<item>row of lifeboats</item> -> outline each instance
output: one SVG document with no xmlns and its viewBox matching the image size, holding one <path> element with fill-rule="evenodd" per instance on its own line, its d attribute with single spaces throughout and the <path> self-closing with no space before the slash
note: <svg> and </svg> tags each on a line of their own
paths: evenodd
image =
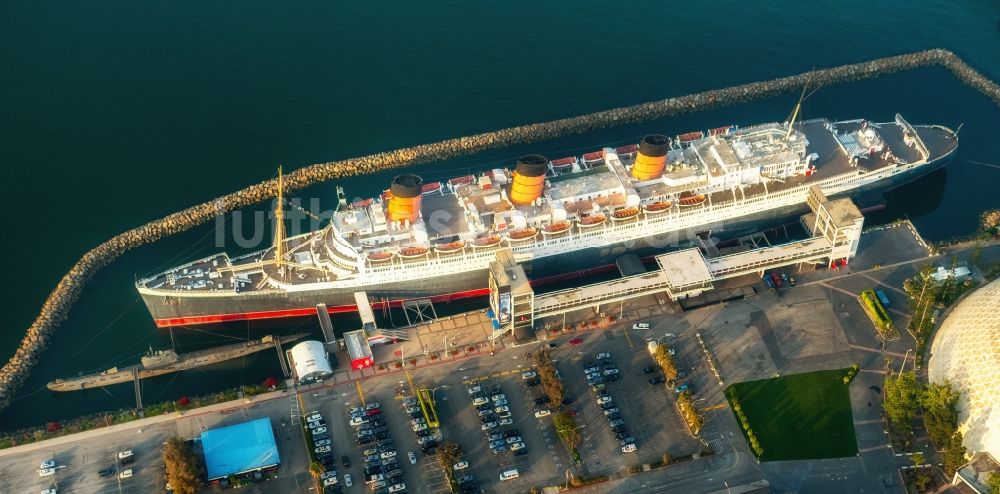
<svg viewBox="0 0 1000 494">
<path fill-rule="evenodd" d="M 447 254 L 462 252 L 466 247 L 479 248 L 490 248 L 500 245 L 504 238 L 499 235 L 493 234 L 479 237 L 470 243 L 461 240 L 445 243 L 435 244 L 430 248 L 422 246 L 406 246 L 394 252 L 386 251 L 367 253 L 367 259 L 374 263 L 387 261 L 397 256 L 403 259 L 412 259 L 423 258 L 433 250 L 438 253 Z M 667 201 L 661 201 L 640 206 L 621 208 L 608 215 L 604 213 L 596 213 L 583 217 L 576 222 L 577 227 L 583 231 L 602 225 L 608 221 L 609 217 L 612 222 L 621 222 L 635 218 L 643 211 L 647 216 L 660 214 L 670 210 L 672 203 Z M 540 232 L 543 236 L 554 236 L 569 231 L 574 223 L 568 220 L 562 220 L 548 224 L 541 228 L 529 227 L 513 230 L 506 234 L 505 238 L 512 243 L 518 243 L 536 239 Z M 703 194 L 681 196 L 678 203 L 681 206 L 690 206 L 703 203 L 706 199 Z"/>
</svg>

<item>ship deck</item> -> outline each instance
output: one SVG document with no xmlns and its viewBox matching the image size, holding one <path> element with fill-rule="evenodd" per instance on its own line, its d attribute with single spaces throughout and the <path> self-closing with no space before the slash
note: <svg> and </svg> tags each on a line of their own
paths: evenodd
<svg viewBox="0 0 1000 494">
<path fill-rule="evenodd" d="M 224 253 L 184 265 L 141 282 L 146 288 L 171 291 L 226 292 L 255 292 L 273 290 L 267 279 L 297 285 L 304 285 L 334 280 L 341 276 L 351 276 L 350 272 L 333 273 L 314 266 L 312 256 L 307 255 L 314 234 L 287 238 L 286 251 L 302 258 L 297 267 L 279 274 L 277 267 L 267 261 L 273 259 L 274 250 L 269 248 L 253 254 L 231 259 Z M 812 162 L 815 173 L 770 180 L 734 189 L 707 191 L 707 204 L 720 205 L 737 200 L 750 199 L 816 182 L 834 176 L 875 171 L 899 162 L 910 163 L 923 159 L 918 149 L 905 143 L 903 127 L 895 123 L 870 123 L 894 156 L 886 157 L 880 152 L 852 163 L 844 147 L 830 128 L 832 124 L 828 119 L 800 122 L 794 126 L 807 141 L 806 153 L 818 156 Z M 499 222 L 506 222 L 506 229 L 512 229 L 513 213 L 537 220 L 548 217 L 546 206 L 528 205 L 513 206 L 501 198 L 500 187 L 456 189 L 454 194 L 448 186 L 423 194 L 421 202 L 422 223 L 427 233 L 426 245 L 440 244 L 460 239 L 469 240 L 479 231 L 489 231 Z M 598 186 L 597 194 L 564 204 L 565 214 L 578 217 L 599 209 L 612 209 L 625 204 L 624 184 L 619 176 L 627 171 L 613 160 L 608 161 L 618 172 L 614 173 L 604 166 L 606 160 L 598 159 L 583 165 L 581 172 L 550 177 L 548 192 L 557 196 L 580 196 L 580 187 Z M 697 155 L 705 167 L 702 185 L 707 185 L 708 175 L 734 165 L 729 161 L 737 161 L 733 150 L 726 141 L 711 137 L 700 143 L 700 152 L 692 146 L 670 152 Z M 355 224 L 351 233 L 344 236 L 358 251 L 392 250 L 414 244 L 412 233 L 407 229 L 395 231 L 389 240 L 372 245 L 359 224 Z M 929 159 L 933 160 L 951 152 L 958 145 L 950 130 L 935 126 L 914 127 L 930 153 Z M 697 184 L 688 183 L 672 186 L 662 182 L 649 181 L 635 188 L 644 201 L 664 195 L 672 197 L 683 191 L 698 191 Z M 863 121 L 836 122 L 836 129 L 842 136 L 862 129 Z M 397 256 L 392 259 L 393 266 L 425 261 L 424 255 L 410 258 Z M 766 125 L 745 129 L 749 135 L 774 130 Z M 331 229 L 324 229 L 319 237 L 320 243 L 330 245 Z M 455 253 L 437 253 L 441 257 L 463 255 L 463 250 Z M 677 175 L 681 180 L 694 178 L 681 171 Z M 622 155 L 624 165 L 632 162 L 631 155 Z M 316 255 L 325 256 L 320 247 L 314 248 Z M 242 268 L 237 276 L 233 274 L 232 267 Z M 463 201 L 474 204 L 470 212 Z M 356 260 L 343 258 L 348 266 Z"/>
</svg>

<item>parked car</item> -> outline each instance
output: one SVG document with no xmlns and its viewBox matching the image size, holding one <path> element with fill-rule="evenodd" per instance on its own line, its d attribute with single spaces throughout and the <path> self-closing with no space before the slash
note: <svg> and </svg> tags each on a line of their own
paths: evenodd
<svg viewBox="0 0 1000 494">
<path fill-rule="evenodd" d="M 510 418 L 502 418 L 499 422 L 499 426 L 513 425 L 513 420 Z"/>
<path fill-rule="evenodd" d="M 508 438 L 517 436 L 521 435 L 518 429 L 510 429 L 503 432 L 503 437 Z"/>
<path fill-rule="evenodd" d="M 648 384 L 651 386 L 662 384 L 666 381 L 665 380 L 662 376 L 657 376 L 648 380 Z"/>
<path fill-rule="evenodd" d="M 133 476 L 133 470 L 131 469 L 127 469 L 119 473 L 118 478 L 121 480 L 125 479 L 130 478 Z"/>
<path fill-rule="evenodd" d="M 473 481 L 474 477 L 470 474 L 466 474 L 456 480 L 459 485 L 466 484 Z"/>
<path fill-rule="evenodd" d="M 426 424 L 416 424 L 412 426 L 412 430 L 415 432 L 425 430 L 429 429 L 428 428 Z"/>
<path fill-rule="evenodd" d="M 100 470 L 98 473 L 99 477 L 104 478 L 110 477 L 114 475 L 115 473 L 115 469 L 113 468 L 105 468 L 107 469 Z"/>
<path fill-rule="evenodd" d="M 619 425 L 624 425 L 624 420 L 620 418 L 616 418 L 618 419 L 613 419 L 609 420 L 609 425 L 612 427 L 621 426 Z"/>
<path fill-rule="evenodd" d="M 480 427 L 484 431 L 488 431 L 497 427 L 499 423 L 495 422 L 487 422 Z"/>
<path fill-rule="evenodd" d="M 353 486 L 353 482 L 352 477 L 350 474 L 344 474 L 344 485 L 349 488 Z"/>
<path fill-rule="evenodd" d="M 409 406 L 416 405 L 418 402 L 417 398 L 413 396 L 408 396 L 402 400 L 402 404 L 405 406 Z"/>
<path fill-rule="evenodd" d="M 644 374 L 648 374 L 658 372 L 661 370 L 658 366 L 647 366 L 642 369 L 642 370 Z"/>
<path fill-rule="evenodd" d="M 416 464 L 416 457 L 414 453 L 415 452 L 410 451 L 409 453 L 408 451 L 408 457 L 411 464 Z"/>
<path fill-rule="evenodd" d="M 509 445 L 510 450 L 513 451 L 517 452 L 518 451 L 523 450 L 527 447 L 526 446 L 523 442 L 518 441 Z"/>
<path fill-rule="evenodd" d="M 380 403 L 378 402 L 373 402 L 366 405 L 365 408 L 366 411 L 380 408 Z"/>
<path fill-rule="evenodd" d="M 320 426 L 322 427 L 318 427 L 311 429 L 311 431 L 314 437 L 319 434 L 323 434 L 328 432 L 328 428 Z"/>
<path fill-rule="evenodd" d="M 475 393 L 479 393 L 483 390 L 482 389 L 480 385 L 472 385 L 474 386 L 470 387 L 468 391 L 470 395 L 477 394 Z"/>
<path fill-rule="evenodd" d="M 539 418 L 551 415 L 550 411 L 546 409 L 536 411 L 534 415 L 537 418 Z"/>
<path fill-rule="evenodd" d="M 507 444 L 511 444 L 519 442 L 521 442 L 521 437 L 519 436 L 514 436 L 506 439 Z"/>
<path fill-rule="evenodd" d="M 491 442 L 503 439 L 504 435 L 500 433 L 491 433 L 487 438 L 487 440 Z"/>
<path fill-rule="evenodd" d="M 322 415 L 317 412 L 311 412 L 313 413 L 308 414 L 306 418 L 307 423 L 308 422 L 314 422 L 319 420 L 322 419 Z"/>
<path fill-rule="evenodd" d="M 330 446 L 333 442 L 329 439 L 323 439 L 314 442 L 314 446 L 320 447 L 323 446 Z"/>
<path fill-rule="evenodd" d="M 603 410 L 605 415 L 609 416 L 620 411 L 617 407 L 614 407 Z"/>
<path fill-rule="evenodd" d="M 676 393 L 681 393 L 690 389 L 690 385 L 689 383 L 685 383 L 676 387 L 675 390 Z"/>
<path fill-rule="evenodd" d="M 649 323 L 641 322 L 633 324 L 632 329 L 635 330 L 647 330 L 651 327 Z"/>
<path fill-rule="evenodd" d="M 321 446 L 315 448 L 314 451 L 317 454 L 326 453 L 330 453 L 332 450 L 330 446 Z"/>
<path fill-rule="evenodd" d="M 457 463 L 453 466 L 453 470 L 456 471 L 462 470 L 469 467 L 469 463 L 466 461 L 462 461 L 458 463 Z"/>
<path fill-rule="evenodd" d="M 396 451 L 386 451 L 386 452 L 379 453 L 382 460 L 386 459 L 393 458 L 397 455 Z"/>
<path fill-rule="evenodd" d="M 611 397 L 609 396 L 603 396 L 599 398 L 598 397 L 597 403 L 598 405 L 602 405 L 613 401 Z"/>
<path fill-rule="evenodd" d="M 497 416 L 498 418 L 503 419 L 508 419 L 512 416 L 511 412 L 507 411 L 503 412 L 500 412 Z"/>
<path fill-rule="evenodd" d="M 341 457 L 341 462 L 344 468 L 351 466 L 350 465 L 350 457 L 345 455 Z"/>
<path fill-rule="evenodd" d="M 491 400 L 495 402 L 499 400 L 503 400 L 507 398 L 506 397 L 503 393 L 496 393 L 491 396 Z"/>
<path fill-rule="evenodd" d="M 636 452 L 637 448 L 635 444 L 627 444 L 620 449 L 624 453 L 631 453 Z"/>
<path fill-rule="evenodd" d="M 40 469 L 39 468 L 38 473 L 40 477 L 45 477 L 54 475 L 56 469 L 52 468 L 46 468 L 44 469 Z"/>
<path fill-rule="evenodd" d="M 539 376 L 538 375 L 537 372 L 533 371 L 528 371 L 521 374 L 521 377 L 523 381 L 527 381 L 535 378 Z"/>
</svg>

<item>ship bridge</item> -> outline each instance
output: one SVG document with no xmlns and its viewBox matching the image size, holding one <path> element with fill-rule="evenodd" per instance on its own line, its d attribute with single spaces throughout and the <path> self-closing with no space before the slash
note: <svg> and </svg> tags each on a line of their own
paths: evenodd
<svg viewBox="0 0 1000 494">
<path fill-rule="evenodd" d="M 811 238 L 707 259 L 699 248 L 689 248 L 656 256 L 657 270 L 610 281 L 542 294 L 534 294 L 521 269 L 506 250 L 500 252 L 490 271 L 491 307 L 494 317 L 492 341 L 513 331 L 516 340 L 527 339 L 537 319 L 624 301 L 640 296 L 664 293 L 675 301 L 699 295 L 714 288 L 714 282 L 749 274 L 761 274 L 768 269 L 803 263 L 842 264 L 856 254 L 864 219 L 857 207 L 848 199 L 828 200 L 819 187 L 812 187 L 807 201 L 812 211 L 802 217 L 802 222 L 812 233 Z"/>
</svg>

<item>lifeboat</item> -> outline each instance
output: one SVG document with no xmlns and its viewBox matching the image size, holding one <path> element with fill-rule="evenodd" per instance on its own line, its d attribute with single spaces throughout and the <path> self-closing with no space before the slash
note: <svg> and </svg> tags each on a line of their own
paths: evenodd
<svg viewBox="0 0 1000 494">
<path fill-rule="evenodd" d="M 441 187 L 441 182 L 434 182 L 432 183 L 425 184 L 422 186 L 421 193 L 424 194 L 428 194 L 439 191 Z"/>
<path fill-rule="evenodd" d="M 558 221 L 545 226 L 542 231 L 544 235 L 545 234 L 552 235 L 561 233 L 569 230 L 572 225 L 572 223 L 568 221 Z"/>
<path fill-rule="evenodd" d="M 630 144 L 632 145 L 623 146 L 616 148 L 616 153 L 620 156 L 627 156 L 635 154 L 638 152 L 639 148 L 638 144 Z"/>
<path fill-rule="evenodd" d="M 672 204 L 671 202 L 663 201 L 659 201 L 657 202 L 651 203 L 643 206 L 644 211 L 648 214 L 657 214 L 665 212 L 669 210 Z"/>
<path fill-rule="evenodd" d="M 557 159 L 550 162 L 551 167 L 556 171 L 565 171 L 572 168 L 572 167 L 577 161 L 577 157 L 567 157 L 565 158 Z"/>
<path fill-rule="evenodd" d="M 475 239 L 473 243 L 475 247 L 491 247 L 497 245 L 501 242 L 501 238 L 496 235 L 491 235 Z"/>
<path fill-rule="evenodd" d="M 456 186 L 470 184 L 476 181 L 475 176 L 471 175 L 466 176 L 453 178 L 448 181 L 448 184 L 452 186 Z"/>
<path fill-rule="evenodd" d="M 590 164 L 595 163 L 601 161 L 604 157 L 604 153 L 602 149 L 601 151 L 597 151 L 589 153 L 584 154 L 583 157 L 585 163 Z"/>
<path fill-rule="evenodd" d="M 454 241 L 454 242 L 438 244 L 433 247 L 439 252 L 444 253 L 449 253 L 459 251 L 463 249 L 465 245 L 465 241 Z"/>
<path fill-rule="evenodd" d="M 606 217 L 603 213 L 600 213 L 592 215 L 579 219 L 578 225 L 582 228 L 587 228 L 597 226 L 602 224 L 606 221 Z"/>
<path fill-rule="evenodd" d="M 678 140 L 682 143 L 692 142 L 693 141 L 703 139 L 705 135 L 703 131 L 695 131 L 691 132 L 685 133 L 678 136 Z"/>
<path fill-rule="evenodd" d="M 394 255 L 390 252 L 374 252 L 367 254 L 367 259 L 372 262 L 382 262 L 390 260 Z"/>
<path fill-rule="evenodd" d="M 533 238 L 537 235 L 537 229 L 532 227 L 511 231 L 508 235 L 508 238 L 512 241 L 520 241 L 529 240 Z"/>
<path fill-rule="evenodd" d="M 361 200 L 357 200 L 351 203 L 352 206 L 356 208 L 361 208 L 369 206 L 373 203 L 373 199 L 369 198 L 370 199 Z"/>
<path fill-rule="evenodd" d="M 426 247 L 418 246 L 410 246 L 408 247 L 404 247 L 399 250 L 398 255 L 405 258 L 413 258 L 420 257 L 426 254 L 430 250 Z"/>
<path fill-rule="evenodd" d="M 703 194 L 694 194 L 687 192 L 682 193 L 679 199 L 679 205 L 683 207 L 687 207 L 691 206 L 700 205 L 706 201 L 706 196 Z"/>
<path fill-rule="evenodd" d="M 620 221 L 632 218 L 638 215 L 640 211 L 640 207 L 628 207 L 617 210 L 612 213 L 612 221 Z"/>
</svg>

